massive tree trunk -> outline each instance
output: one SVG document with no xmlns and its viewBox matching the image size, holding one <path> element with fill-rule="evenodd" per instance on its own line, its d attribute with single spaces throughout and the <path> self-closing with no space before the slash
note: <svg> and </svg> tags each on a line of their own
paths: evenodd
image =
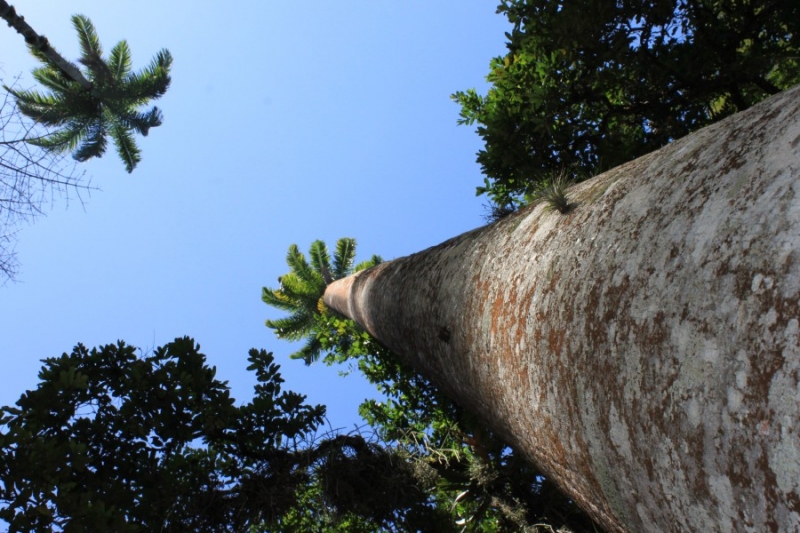
<svg viewBox="0 0 800 533">
<path fill-rule="evenodd" d="M 325 296 L 326 304 L 352 318 L 465 407 L 473 411 L 547 473 L 609 531 L 800 531 L 800 220 L 800 86 L 676 142 L 663 149 L 573 187 L 569 193 L 579 205 L 565 216 L 537 205 L 412 256 L 397 259 L 330 285 Z"/>
</svg>

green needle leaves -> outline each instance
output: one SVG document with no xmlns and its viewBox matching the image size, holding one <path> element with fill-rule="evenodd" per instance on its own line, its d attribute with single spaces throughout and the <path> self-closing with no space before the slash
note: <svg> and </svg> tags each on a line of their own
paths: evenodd
<svg viewBox="0 0 800 533">
<path fill-rule="evenodd" d="M 130 49 L 124 40 L 115 45 L 108 58 L 104 60 L 102 49 L 95 29 L 90 20 L 82 15 L 74 15 L 71 20 L 78 34 L 81 51 L 79 62 L 84 67 L 83 73 L 91 85 L 91 89 L 72 77 L 47 55 L 32 47 L 30 52 L 44 64 L 33 71 L 33 77 L 50 92 L 7 90 L 17 98 L 17 104 L 21 112 L 44 126 L 57 128 L 53 132 L 40 137 L 29 139 L 29 143 L 56 152 L 71 151 L 74 158 L 82 162 L 94 157 L 100 157 L 105 153 L 110 137 L 129 174 L 141 160 L 140 150 L 135 141 L 134 134 L 148 135 L 150 129 L 162 125 L 162 113 L 156 106 L 142 113 L 139 108 L 164 95 L 169 87 L 172 58 L 168 50 L 161 50 L 144 70 L 132 73 Z"/>
</svg>

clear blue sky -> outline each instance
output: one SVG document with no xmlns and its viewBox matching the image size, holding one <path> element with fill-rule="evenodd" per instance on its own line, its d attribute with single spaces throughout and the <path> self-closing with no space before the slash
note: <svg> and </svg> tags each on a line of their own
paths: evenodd
<svg viewBox="0 0 800 533">
<path fill-rule="evenodd" d="M 129 176 L 114 153 L 82 166 L 101 192 L 93 193 L 85 204 L 56 202 L 48 215 L 20 232 L 17 250 L 22 269 L 17 282 L 0 288 L 0 405 L 12 405 L 25 389 L 35 387 L 41 358 L 59 355 L 79 342 L 91 347 L 121 339 L 147 350 L 184 334 L 195 338 L 238 400 L 250 397 L 254 380 L 245 370 L 247 351 L 253 346 L 274 352 L 286 379 L 285 387 L 308 395 L 308 402 L 327 404 L 331 426 L 350 428 L 359 423 L 357 405 L 375 392 L 358 376 L 339 377 L 340 368 L 309 367 L 287 358 L 296 347 L 279 340 L 263 325 L 266 318 L 279 316 L 260 301 L 261 286 L 277 286 L 277 277 L 286 272 L 285 253 L 293 242 L 305 252 L 312 241 L 321 237 L 332 247 L 340 236 L 356 237 L 360 261 L 375 252 L 388 259 L 419 251 L 482 224 L 485 200 L 473 195 L 482 178 L 474 156 L 482 143 L 471 128 L 456 125 L 459 107 L 448 98 L 451 93 L 473 87 L 483 88 L 490 58 L 502 54 L 508 24 L 492 0 L 310 1 L 300 3 L 269 1 L 170 1 L 17 0 L 12 3 L 28 22 L 70 60 L 78 57 L 77 40 L 68 17 L 77 12 L 92 19 L 106 52 L 120 39 L 128 39 L 136 69 L 143 67 L 160 48 L 168 48 L 175 58 L 172 88 L 158 103 L 166 121 L 140 142 L 144 162 Z M 4 25 L 0 30 L 0 62 L 5 80 L 24 72 L 22 86 L 33 86 L 29 72 L 35 65 L 19 35 Z"/>
</svg>

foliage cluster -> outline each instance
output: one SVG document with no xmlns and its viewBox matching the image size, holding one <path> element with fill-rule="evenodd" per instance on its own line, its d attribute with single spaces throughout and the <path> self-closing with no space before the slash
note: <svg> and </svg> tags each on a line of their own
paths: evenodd
<svg viewBox="0 0 800 533">
<path fill-rule="evenodd" d="M 258 381 L 252 401 L 236 407 L 225 382 L 218 381 L 193 339 L 180 338 L 144 357 L 137 357 L 135 348 L 122 342 L 90 350 L 79 344 L 71 353 L 44 360 L 38 388 L 24 394 L 14 407 L 4 407 L 0 413 L 0 517 L 9 523 L 9 533 L 53 530 L 133 532 L 140 531 L 243 531 L 263 523 L 277 523 L 297 502 L 315 458 L 299 446 L 324 418 L 324 407 L 306 405 L 303 396 L 281 389 L 282 378 L 270 352 L 251 350 L 248 359 Z"/>
<path fill-rule="evenodd" d="M 279 289 L 262 288 L 262 300 L 271 307 L 291 313 L 288 317 L 266 321 L 267 327 L 273 329 L 278 337 L 291 341 L 306 340 L 305 346 L 290 356 L 295 359 L 302 359 L 308 364 L 318 360 L 323 350 L 323 338 L 316 334 L 319 327 L 319 316 L 328 315 L 322 296 L 327 285 L 333 281 L 354 273 L 379 264 L 383 259 L 375 254 L 368 260 L 354 265 L 356 241 L 351 238 L 338 239 L 333 261 L 324 242 L 320 240 L 313 242 L 309 250 L 310 264 L 296 245 L 291 245 L 285 259 L 291 271 L 278 278 Z"/>
<path fill-rule="evenodd" d="M 324 407 L 304 404 L 305 397 L 282 389 L 282 378 L 270 352 L 251 350 L 248 359 L 258 381 L 252 401 L 237 406 L 225 382 L 219 381 L 192 338 L 180 338 L 144 356 L 122 341 L 90 350 L 79 344 L 71 353 L 44 360 L 38 388 L 23 394 L 15 406 L 0 408 L 0 518 L 8 523 L 9 532 L 91 531 L 306 532 L 452 531 L 449 514 L 434 504 L 429 494 L 436 475 L 411 461 L 398 448 L 382 446 L 359 435 L 329 435 L 319 440 L 313 435 L 324 417 Z"/>
<path fill-rule="evenodd" d="M 132 171 L 142 158 L 132 133 L 148 135 L 150 129 L 162 125 L 162 114 L 156 106 L 142 113 L 138 109 L 144 104 L 165 94 L 171 82 L 169 72 L 173 58 L 167 50 L 161 50 L 146 68 L 139 73 L 132 72 L 130 48 L 124 40 L 114 46 L 108 59 L 104 59 L 102 49 L 95 29 L 90 20 L 82 15 L 74 15 L 71 20 L 78 34 L 82 54 L 80 62 L 85 68 L 84 74 L 92 86 L 88 91 L 79 81 L 72 78 L 49 55 L 34 47 L 30 47 L 31 52 L 44 66 L 33 70 L 33 77 L 51 92 L 45 94 L 36 91 L 5 89 L 16 97 L 19 110 L 30 118 L 46 126 L 57 127 L 56 131 L 45 136 L 27 140 L 32 144 L 57 152 L 72 151 L 77 162 L 104 155 L 107 147 L 107 136 L 111 137 L 128 172 Z"/>
<path fill-rule="evenodd" d="M 459 124 L 475 124 L 485 144 L 477 158 L 486 177 L 477 194 L 486 194 L 498 207 L 515 206 L 528 202 L 541 182 L 565 168 L 574 169 L 573 178 L 599 173 L 645 154 L 702 127 L 747 108 L 766 97 L 800 82 L 800 4 L 794 0 L 755 1 L 703 0 L 502 0 L 497 10 L 511 22 L 506 55 L 492 59 L 487 79 L 492 85 L 485 96 L 472 89 L 451 95 L 461 108 Z"/>
</svg>

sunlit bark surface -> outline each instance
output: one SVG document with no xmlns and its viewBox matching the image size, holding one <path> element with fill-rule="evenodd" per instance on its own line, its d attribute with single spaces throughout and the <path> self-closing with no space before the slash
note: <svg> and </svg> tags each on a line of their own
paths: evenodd
<svg viewBox="0 0 800 533">
<path fill-rule="evenodd" d="M 484 228 L 469 232 L 428 250 L 384 264 L 329 286 L 325 303 L 351 317 L 463 405 L 478 414 L 561 485 L 588 512 L 611 531 L 800 531 L 800 326 L 800 88 L 795 88 L 667 147 L 571 188 L 577 207 L 565 216 L 537 204 Z"/>
</svg>

